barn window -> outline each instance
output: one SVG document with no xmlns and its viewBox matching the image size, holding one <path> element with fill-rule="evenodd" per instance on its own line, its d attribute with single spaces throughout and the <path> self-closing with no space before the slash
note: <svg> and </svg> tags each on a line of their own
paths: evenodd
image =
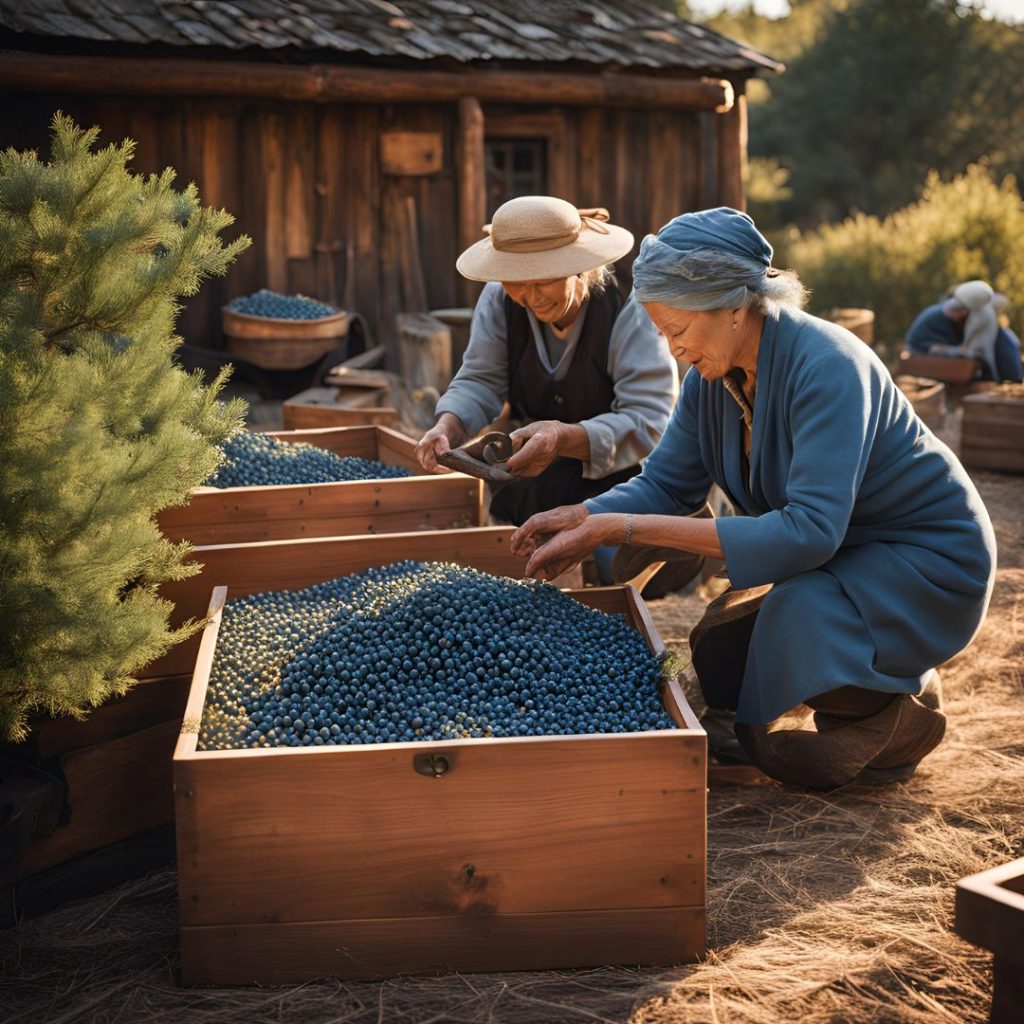
<svg viewBox="0 0 1024 1024">
<path fill-rule="evenodd" d="M 518 196 L 548 194 L 547 155 L 547 140 L 543 138 L 514 138 L 488 137 L 485 142 L 487 201 L 488 212 L 492 212 L 505 201 Z"/>
</svg>

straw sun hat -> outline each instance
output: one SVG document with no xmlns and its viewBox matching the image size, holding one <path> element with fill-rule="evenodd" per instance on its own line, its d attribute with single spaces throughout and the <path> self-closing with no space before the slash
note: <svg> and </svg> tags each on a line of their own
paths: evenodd
<svg viewBox="0 0 1024 1024">
<path fill-rule="evenodd" d="M 610 214 L 604 209 L 578 209 L 570 203 L 554 197 L 528 196 L 512 199 L 500 206 L 484 230 L 487 236 L 464 251 L 457 260 L 457 271 L 470 280 L 490 282 L 542 281 L 573 276 L 618 260 L 632 249 L 634 242 L 632 234 L 623 228 L 607 223 Z"/>
</svg>

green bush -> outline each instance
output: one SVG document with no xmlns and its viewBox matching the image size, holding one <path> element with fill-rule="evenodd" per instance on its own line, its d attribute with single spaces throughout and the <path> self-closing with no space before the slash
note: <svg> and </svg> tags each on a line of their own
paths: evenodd
<svg viewBox="0 0 1024 1024">
<path fill-rule="evenodd" d="M 924 307 L 936 302 L 946 290 L 965 280 L 980 277 L 1008 296 L 1012 304 L 1024 302 L 1024 210 L 1015 178 L 1008 176 L 998 183 L 984 164 L 974 164 L 952 181 L 942 182 L 936 172 L 930 173 L 918 201 L 882 219 L 862 214 L 782 242 L 786 261 L 800 276 L 811 291 L 811 310 L 822 315 L 835 306 L 865 307 L 876 312 L 875 332 L 887 356 L 894 357 L 913 318 Z"/>
<path fill-rule="evenodd" d="M 173 364 L 178 298 L 196 293 L 204 278 L 221 274 L 250 241 L 243 236 L 225 246 L 218 235 L 233 221 L 225 211 L 201 207 L 194 184 L 175 192 L 173 170 L 142 178 L 126 169 L 135 145 L 129 141 L 94 152 L 97 136 L 59 115 L 54 120 L 50 160 L 10 149 L 0 154 L 0 739 L 21 739 L 31 711 L 78 716 L 131 686 L 135 674 L 193 628 L 168 629 L 170 603 L 158 597 L 159 584 L 193 574 L 198 567 L 183 560 L 189 546 L 164 540 L 154 521 L 160 509 L 187 501 L 191 487 L 202 483 L 219 464 L 218 444 L 240 428 L 245 405 L 217 400 L 225 375 L 208 387 Z"/>
</svg>

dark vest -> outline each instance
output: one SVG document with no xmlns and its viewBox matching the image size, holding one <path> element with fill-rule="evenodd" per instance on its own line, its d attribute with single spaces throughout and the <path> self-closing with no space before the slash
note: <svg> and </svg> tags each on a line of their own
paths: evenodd
<svg viewBox="0 0 1024 1024">
<path fill-rule="evenodd" d="M 608 353 L 613 325 L 623 306 L 623 299 L 613 281 L 602 290 L 591 292 L 580 334 L 569 370 L 560 381 L 555 381 L 541 363 L 527 311 L 506 295 L 504 301 L 508 347 L 509 397 L 512 418 L 523 421 L 548 420 L 576 423 L 610 411 L 614 397 L 614 383 L 608 371 Z"/>
</svg>

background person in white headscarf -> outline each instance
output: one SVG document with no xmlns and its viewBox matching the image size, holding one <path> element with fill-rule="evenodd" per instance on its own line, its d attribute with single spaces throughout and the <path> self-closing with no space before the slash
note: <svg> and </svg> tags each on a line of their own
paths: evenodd
<svg viewBox="0 0 1024 1024">
<path fill-rule="evenodd" d="M 959 284 L 947 300 L 926 308 L 915 319 L 906 335 L 905 346 L 907 350 L 956 358 L 979 359 L 982 379 L 1019 382 L 1024 378 L 1019 340 L 1012 330 L 1000 324 L 999 313 L 1008 305 L 1005 296 L 996 294 L 988 284 L 981 280 L 972 280 Z"/>
</svg>

